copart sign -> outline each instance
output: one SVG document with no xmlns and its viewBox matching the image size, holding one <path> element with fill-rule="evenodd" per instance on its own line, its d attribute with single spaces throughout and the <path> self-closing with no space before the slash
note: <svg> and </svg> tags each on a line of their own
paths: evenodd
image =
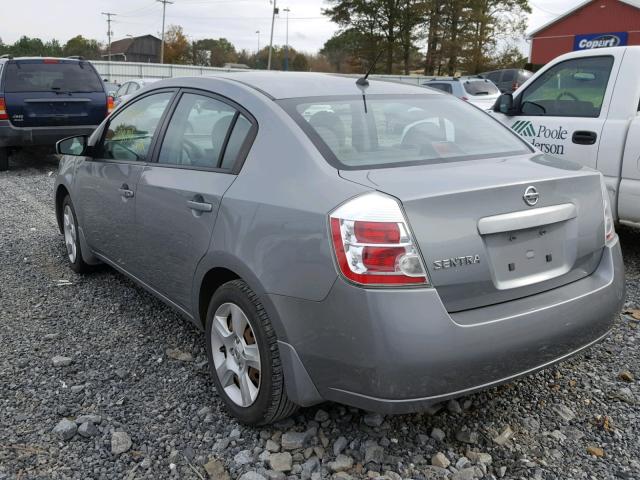
<svg viewBox="0 0 640 480">
<path fill-rule="evenodd" d="M 628 32 L 614 32 L 612 33 L 605 33 L 582 35 L 576 35 L 574 41 L 574 50 L 585 50 L 599 48 L 622 46 L 626 46 L 628 41 Z"/>
</svg>

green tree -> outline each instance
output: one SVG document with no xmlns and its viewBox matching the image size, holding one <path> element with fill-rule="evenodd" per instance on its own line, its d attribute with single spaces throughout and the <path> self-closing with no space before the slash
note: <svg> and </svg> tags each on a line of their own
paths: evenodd
<svg viewBox="0 0 640 480">
<path fill-rule="evenodd" d="M 527 24 L 527 14 L 532 12 L 527 0 L 470 0 L 471 7 L 469 15 L 467 30 L 468 34 L 468 55 L 466 59 L 466 69 L 471 73 L 478 73 L 484 70 L 500 53 L 496 52 L 497 44 L 512 44 L 514 38 L 523 37 Z"/>
<path fill-rule="evenodd" d="M 375 45 L 386 49 L 386 59 L 384 73 L 392 73 L 393 69 L 394 52 L 396 47 L 396 42 L 400 34 L 400 11 L 406 0 L 326 0 L 331 7 L 323 10 L 323 14 L 327 16 L 334 22 L 344 29 L 353 28 L 373 41 L 376 38 L 384 38 L 384 45 Z"/>
<path fill-rule="evenodd" d="M 19 40 L 14 43 L 10 48 L 10 53 L 16 56 L 41 56 L 46 55 L 45 50 L 44 44 L 41 39 L 37 38 L 31 38 L 26 36 L 22 36 Z"/>
<path fill-rule="evenodd" d="M 336 72 L 347 73 L 361 73 L 376 57 L 382 41 L 380 37 L 359 31 L 355 28 L 348 28 L 336 34 L 326 41 L 320 52 L 326 58 Z"/>
<path fill-rule="evenodd" d="M 297 53 L 293 59 L 291 63 L 291 70 L 296 71 L 309 71 L 309 64 L 308 60 L 305 55 L 301 53 Z"/>
<path fill-rule="evenodd" d="M 64 52 L 63 48 L 58 40 L 52 39 L 44 44 L 45 50 L 47 56 L 56 57 L 64 56 Z"/>
<path fill-rule="evenodd" d="M 87 59 L 99 59 L 101 56 L 101 48 L 99 44 L 96 40 L 84 38 L 81 34 L 68 40 L 62 50 L 64 56 L 81 56 Z"/>
</svg>

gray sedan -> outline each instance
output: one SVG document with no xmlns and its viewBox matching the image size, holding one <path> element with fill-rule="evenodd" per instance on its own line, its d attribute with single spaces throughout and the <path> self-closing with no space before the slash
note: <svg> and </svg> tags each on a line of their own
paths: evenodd
<svg viewBox="0 0 640 480">
<path fill-rule="evenodd" d="M 235 417 L 249 424 L 269 423 L 292 414 L 297 408 L 329 400 L 385 413 L 408 412 L 527 374 L 564 359 L 605 338 L 624 298 L 623 264 L 607 196 L 599 172 L 544 155 L 479 110 L 448 95 L 419 87 L 320 74 L 258 72 L 230 74 L 213 78 L 180 78 L 155 82 L 116 111 L 89 137 L 73 137 L 59 142 L 57 151 L 63 155 L 55 186 L 56 214 L 72 270 L 89 273 L 93 265 L 104 263 L 127 275 L 205 331 L 208 357 L 217 392 Z"/>
</svg>

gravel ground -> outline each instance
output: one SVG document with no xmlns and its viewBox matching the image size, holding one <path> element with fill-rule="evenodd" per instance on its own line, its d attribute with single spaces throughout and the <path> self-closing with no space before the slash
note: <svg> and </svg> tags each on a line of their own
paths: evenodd
<svg viewBox="0 0 640 480">
<path fill-rule="evenodd" d="M 640 478 L 640 392 L 634 376 L 640 376 L 638 322 L 623 314 L 610 337 L 585 355 L 535 375 L 413 415 L 382 417 L 331 403 L 303 410 L 294 418 L 265 429 L 244 428 L 225 414 L 207 371 L 203 337 L 194 327 L 122 276 L 106 267 L 88 276 L 75 275 L 66 265 L 63 241 L 56 227 L 52 202 L 55 158 L 43 165 L 40 155 L 22 156 L 9 172 L 0 173 L 0 474 L 3 478 L 206 478 L 251 480 L 297 478 L 478 479 L 585 479 Z M 640 302 L 640 231 L 620 231 L 627 266 L 628 308 L 636 308 Z"/>
</svg>

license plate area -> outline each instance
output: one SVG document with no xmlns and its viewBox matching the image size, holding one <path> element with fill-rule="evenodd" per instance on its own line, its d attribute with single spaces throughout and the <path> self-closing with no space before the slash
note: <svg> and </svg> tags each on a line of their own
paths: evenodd
<svg viewBox="0 0 640 480">
<path fill-rule="evenodd" d="M 494 284 L 500 290 L 515 288 L 542 282 L 562 275 L 570 271 L 576 260 L 577 252 L 577 244 L 573 231 L 573 220 L 548 225 L 513 231 L 483 235 L 491 267 Z"/>
</svg>

